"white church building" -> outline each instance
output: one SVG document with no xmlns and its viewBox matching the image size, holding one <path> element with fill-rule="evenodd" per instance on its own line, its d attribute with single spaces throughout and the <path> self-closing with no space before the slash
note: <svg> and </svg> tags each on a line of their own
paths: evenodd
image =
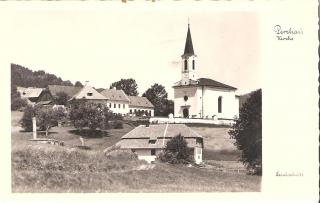
<svg viewBox="0 0 320 203">
<path fill-rule="evenodd" d="M 198 78 L 197 75 L 198 68 L 196 62 L 197 56 L 194 52 L 189 24 L 187 34 L 184 52 L 181 57 L 182 59 L 181 80 L 175 83 L 173 87 L 174 89 L 174 117 L 194 118 L 213 119 L 233 119 L 239 115 L 239 97 L 235 95 L 237 88 L 227 85 L 209 78 Z"/>
</svg>

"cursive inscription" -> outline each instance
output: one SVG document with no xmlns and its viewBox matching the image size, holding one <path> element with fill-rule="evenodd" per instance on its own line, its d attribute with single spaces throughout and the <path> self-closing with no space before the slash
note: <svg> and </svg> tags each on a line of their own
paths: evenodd
<svg viewBox="0 0 320 203">
<path fill-rule="evenodd" d="M 299 172 L 283 172 L 277 171 L 276 174 L 276 176 L 280 177 L 287 176 L 287 177 L 290 176 L 303 176 L 303 173 Z"/>
<path fill-rule="evenodd" d="M 294 35 L 302 35 L 303 33 L 303 32 L 302 28 L 298 29 L 290 27 L 288 28 L 284 28 L 280 25 L 275 25 L 274 27 L 274 31 L 276 34 L 277 39 L 280 40 L 294 40 Z"/>
</svg>

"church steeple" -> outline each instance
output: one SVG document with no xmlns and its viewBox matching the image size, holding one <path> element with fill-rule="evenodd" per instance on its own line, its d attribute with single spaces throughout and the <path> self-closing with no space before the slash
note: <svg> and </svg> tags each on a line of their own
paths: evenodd
<svg viewBox="0 0 320 203">
<path fill-rule="evenodd" d="M 184 52 L 185 53 L 181 56 L 190 56 L 195 55 L 194 52 L 192 40 L 191 35 L 190 29 L 190 25 L 188 22 L 188 28 L 186 40 Z"/>
<path fill-rule="evenodd" d="M 196 57 L 197 57 L 194 52 L 193 46 L 190 29 L 190 25 L 188 21 L 188 28 L 186 40 L 185 45 L 184 54 L 180 57 L 182 57 L 182 78 L 181 83 L 184 85 L 189 85 L 191 80 L 195 80 L 197 79 L 196 70 Z"/>
</svg>

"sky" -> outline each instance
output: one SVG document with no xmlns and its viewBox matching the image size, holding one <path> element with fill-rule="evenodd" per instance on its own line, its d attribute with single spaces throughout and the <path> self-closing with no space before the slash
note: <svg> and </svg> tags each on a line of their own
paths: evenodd
<svg viewBox="0 0 320 203">
<path fill-rule="evenodd" d="M 119 7 L 115 9 L 97 9 L 73 7 L 35 8 L 23 8 L 11 14 L 8 27 L 6 31 L 10 33 L 10 62 L 24 66 L 34 70 L 42 70 L 56 75 L 64 80 L 79 81 L 84 83 L 89 80 L 89 85 L 99 88 L 109 88 L 110 84 L 123 78 L 132 78 L 137 81 L 139 95 L 143 94 L 149 87 L 155 83 L 164 85 L 170 99 L 173 99 L 173 90 L 172 85 L 181 79 L 181 55 L 183 54 L 189 18 L 191 32 L 195 54 L 197 55 L 196 66 L 199 76 L 213 79 L 238 88 L 237 94 L 242 94 L 260 88 L 259 75 L 259 16 L 253 12 L 239 12 L 235 11 L 219 12 L 214 12 L 210 10 L 190 9 L 135 9 Z"/>
</svg>

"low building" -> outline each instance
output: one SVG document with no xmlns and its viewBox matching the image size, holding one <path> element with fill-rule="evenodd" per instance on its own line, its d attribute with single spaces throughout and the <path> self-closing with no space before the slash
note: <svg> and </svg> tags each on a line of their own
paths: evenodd
<svg viewBox="0 0 320 203">
<path fill-rule="evenodd" d="M 107 105 L 110 110 L 114 113 L 125 115 L 128 114 L 129 110 L 129 103 L 130 101 L 128 97 L 124 92 L 123 90 L 118 90 L 115 88 L 113 89 L 106 89 L 100 92 L 100 94 L 101 94 L 107 98 L 109 98 L 107 102 Z"/>
<path fill-rule="evenodd" d="M 154 115 L 154 106 L 146 97 L 134 96 L 128 96 L 129 100 L 130 100 L 129 105 L 129 115 L 136 116 L 148 116 L 153 117 Z"/>
<path fill-rule="evenodd" d="M 195 132 L 184 124 L 158 124 L 156 125 L 148 125 L 150 126 L 141 125 L 137 127 L 128 133 L 124 135 L 121 139 L 116 145 L 123 149 L 130 149 L 137 154 L 139 159 L 143 159 L 149 162 L 149 163 L 155 160 L 156 156 L 165 148 L 167 142 L 172 138 L 180 134 L 186 140 L 188 148 L 192 149 L 194 160 L 198 164 L 202 162 L 202 150 L 204 146 L 202 136 Z"/>
<path fill-rule="evenodd" d="M 26 100 L 28 104 L 33 105 L 38 104 L 43 105 L 47 105 L 51 103 L 53 99 L 53 98 L 49 91 L 48 91 L 44 88 L 26 87 L 17 87 L 17 91 L 20 94 L 21 98 Z"/>
</svg>

